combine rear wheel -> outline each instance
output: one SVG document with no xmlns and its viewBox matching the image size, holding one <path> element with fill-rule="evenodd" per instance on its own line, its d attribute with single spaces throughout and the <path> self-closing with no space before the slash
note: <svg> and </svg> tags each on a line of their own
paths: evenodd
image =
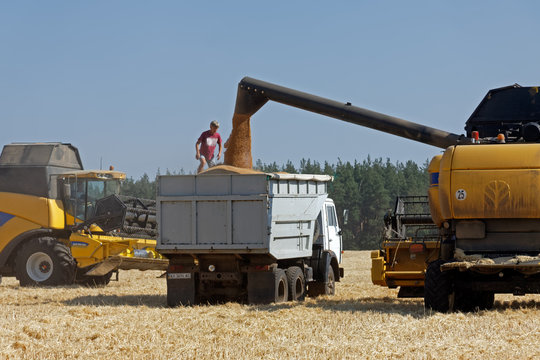
<svg viewBox="0 0 540 360">
<path fill-rule="evenodd" d="M 15 274 L 21 286 L 49 286 L 68 285 L 73 283 L 75 277 L 76 263 L 72 256 L 69 248 L 62 243 L 51 237 L 42 237 L 25 242 L 17 253 L 15 260 Z"/>
<path fill-rule="evenodd" d="M 432 310 L 445 313 L 449 311 L 450 309 L 451 282 L 447 273 L 441 272 L 440 267 L 444 262 L 443 260 L 437 260 L 430 263 L 427 268 L 425 277 L 424 296 L 424 302 L 426 310 Z"/>
<path fill-rule="evenodd" d="M 289 288 L 289 300 L 296 301 L 303 301 L 305 298 L 305 280 L 303 272 L 299 266 L 293 266 L 288 268 L 286 272 Z"/>
</svg>

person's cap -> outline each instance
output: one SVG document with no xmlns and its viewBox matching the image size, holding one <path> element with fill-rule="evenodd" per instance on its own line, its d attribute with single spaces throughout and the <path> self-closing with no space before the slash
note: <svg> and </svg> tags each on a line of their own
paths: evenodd
<svg viewBox="0 0 540 360">
<path fill-rule="evenodd" d="M 215 121 L 215 120 L 211 122 L 210 125 L 211 126 L 218 127 L 220 126 L 218 121 Z"/>
</svg>

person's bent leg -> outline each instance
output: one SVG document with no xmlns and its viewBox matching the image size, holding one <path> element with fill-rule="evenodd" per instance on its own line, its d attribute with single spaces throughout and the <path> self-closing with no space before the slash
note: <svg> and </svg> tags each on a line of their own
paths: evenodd
<svg viewBox="0 0 540 360">
<path fill-rule="evenodd" d="M 198 168 L 197 173 L 199 173 L 203 170 L 206 163 L 206 159 L 202 156 L 200 158 L 200 164 Z"/>
</svg>

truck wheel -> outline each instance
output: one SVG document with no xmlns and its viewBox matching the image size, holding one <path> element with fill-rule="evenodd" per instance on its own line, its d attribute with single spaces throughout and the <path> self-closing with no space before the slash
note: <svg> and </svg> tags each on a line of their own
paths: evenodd
<svg viewBox="0 0 540 360">
<path fill-rule="evenodd" d="M 76 277 L 76 283 L 80 284 L 80 285 L 92 287 L 99 287 L 108 285 L 111 279 L 112 275 L 114 271 L 112 271 L 104 275 L 98 276 L 89 276 L 82 274 L 81 275 L 78 270 Z"/>
<path fill-rule="evenodd" d="M 428 264 L 425 277 L 424 296 L 424 301 L 425 309 L 441 312 L 448 312 L 450 308 L 450 303 L 449 298 L 451 291 L 451 283 L 447 273 L 440 272 L 440 266 L 445 262 L 442 260 L 436 260 Z"/>
<path fill-rule="evenodd" d="M 277 269 L 274 271 L 275 289 L 275 297 L 274 302 L 277 303 L 286 302 L 288 299 L 288 283 L 286 274 L 283 269 Z"/>
<path fill-rule="evenodd" d="M 327 277 L 325 282 L 313 282 L 309 284 L 308 289 L 308 294 L 310 297 L 314 297 L 322 295 L 335 295 L 335 279 L 334 272 L 332 266 L 329 266 Z"/>
<path fill-rule="evenodd" d="M 286 272 L 289 288 L 289 300 L 296 301 L 303 301 L 305 298 L 305 278 L 303 272 L 299 266 L 293 266 L 288 268 Z"/>
<path fill-rule="evenodd" d="M 62 243 L 51 237 L 41 237 L 24 243 L 17 253 L 15 260 L 15 274 L 21 286 L 49 286 L 68 285 L 74 282 L 76 267 L 76 263 L 68 247 Z"/>
</svg>

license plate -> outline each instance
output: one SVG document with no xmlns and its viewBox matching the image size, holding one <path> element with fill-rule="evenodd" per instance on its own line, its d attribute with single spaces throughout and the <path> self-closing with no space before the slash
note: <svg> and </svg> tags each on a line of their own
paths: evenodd
<svg viewBox="0 0 540 360">
<path fill-rule="evenodd" d="M 168 279 L 190 279 L 191 277 L 191 273 L 168 273 Z"/>
</svg>

